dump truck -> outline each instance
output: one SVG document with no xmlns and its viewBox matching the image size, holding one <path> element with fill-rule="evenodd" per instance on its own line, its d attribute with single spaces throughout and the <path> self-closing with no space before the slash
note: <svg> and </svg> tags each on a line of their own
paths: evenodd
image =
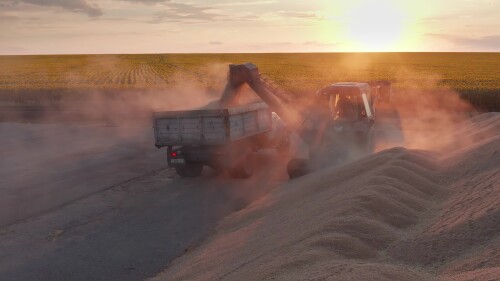
<svg viewBox="0 0 500 281">
<path fill-rule="evenodd" d="M 402 135 L 398 116 L 389 122 L 376 118 L 377 113 L 376 106 L 377 101 L 389 104 L 392 93 L 391 86 L 389 81 L 361 82 L 342 82 L 329 85 L 318 90 L 315 97 L 317 106 L 308 107 L 289 100 L 287 94 L 262 77 L 257 67 L 251 63 L 229 65 L 228 81 L 218 103 L 224 111 L 195 111 L 154 113 L 156 147 L 168 146 L 169 165 L 175 166 L 180 176 L 198 176 L 204 164 L 217 169 L 227 169 L 233 176 L 246 177 L 251 175 L 250 167 L 252 152 L 261 147 L 269 147 L 269 143 L 284 143 L 283 138 L 289 143 L 290 131 L 304 143 L 307 151 L 307 157 L 292 157 L 286 166 L 290 178 L 298 177 L 319 169 L 371 154 L 379 141 L 387 142 L 389 135 L 392 141 L 402 142 Z M 262 101 L 259 105 L 241 106 L 239 101 L 242 88 L 246 83 Z M 285 125 L 279 126 L 286 129 L 286 134 L 278 134 L 280 141 L 269 142 L 265 136 L 273 130 L 272 119 L 273 114 Z M 201 117 L 220 119 L 220 137 L 209 137 L 202 134 L 210 127 Z M 252 130 L 245 130 L 245 122 L 231 123 L 235 120 L 256 120 Z M 172 136 L 167 136 L 168 126 L 174 129 Z M 185 119 L 194 118 L 193 125 L 182 125 L 192 122 Z M 188 135 L 182 137 L 182 132 Z M 238 137 L 231 138 L 232 134 Z"/>
<path fill-rule="evenodd" d="M 194 110 L 153 112 L 155 144 L 158 148 L 167 147 L 167 160 L 169 167 L 173 167 L 181 177 L 196 177 L 200 175 L 204 166 L 208 166 L 216 170 L 227 170 L 231 176 L 239 178 L 246 178 L 252 175 L 253 165 L 253 153 L 260 149 L 270 148 L 275 149 L 286 147 L 287 143 L 287 132 L 279 117 L 271 111 L 268 105 L 263 102 L 254 102 L 238 106 L 207 108 Z"/>
</svg>

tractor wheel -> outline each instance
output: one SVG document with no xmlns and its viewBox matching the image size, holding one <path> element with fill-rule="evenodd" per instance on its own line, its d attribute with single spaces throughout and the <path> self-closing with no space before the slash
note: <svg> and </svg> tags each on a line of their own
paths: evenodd
<svg viewBox="0 0 500 281">
<path fill-rule="evenodd" d="M 309 173 L 307 162 L 307 160 L 303 159 L 291 159 L 288 163 L 287 168 L 287 172 L 289 176 L 290 180 L 291 179 L 303 176 Z"/>
</svg>

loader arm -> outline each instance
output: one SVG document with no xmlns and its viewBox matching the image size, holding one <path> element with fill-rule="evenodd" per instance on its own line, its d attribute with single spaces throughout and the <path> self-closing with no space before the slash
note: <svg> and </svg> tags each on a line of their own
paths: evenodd
<svg viewBox="0 0 500 281">
<path fill-rule="evenodd" d="M 310 116 L 305 116 L 301 111 L 295 108 L 287 102 L 283 96 L 281 95 L 266 82 L 262 78 L 257 67 L 250 62 L 245 64 L 231 64 L 229 67 L 229 75 L 228 80 L 220 100 L 221 105 L 226 106 L 233 105 L 237 99 L 240 92 L 241 88 L 245 83 L 249 85 L 252 90 L 285 122 L 290 129 L 299 136 L 311 147 L 316 146 L 322 137 L 324 124 L 318 124 L 318 120 L 311 120 Z"/>
</svg>

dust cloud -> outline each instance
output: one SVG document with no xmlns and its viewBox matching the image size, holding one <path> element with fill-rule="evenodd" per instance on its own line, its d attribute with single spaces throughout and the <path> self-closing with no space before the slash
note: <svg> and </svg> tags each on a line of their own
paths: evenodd
<svg viewBox="0 0 500 281">
<path fill-rule="evenodd" d="M 208 65 L 200 68 L 200 73 L 190 73 L 180 69 L 170 77 L 169 87 L 141 90 L 119 89 L 98 91 L 94 89 L 76 94 L 63 95 L 55 101 L 40 105 L 35 110 L 30 107 L 21 106 L 19 111 L 10 111 L 1 115 L 0 130 L 2 137 L 0 141 L 2 156 L 0 175 L 2 190 L 0 197 L 0 226 L 12 223 L 53 208 L 124 181 L 166 167 L 165 154 L 158 151 L 154 146 L 152 127 L 152 111 L 192 109 L 203 106 L 218 97 L 226 79 L 226 72 L 221 70 L 221 65 Z M 68 83 L 76 83 L 86 77 L 79 77 L 74 73 L 69 73 L 66 79 Z M 107 67 L 111 70 L 116 64 L 108 60 L 98 67 Z"/>
<path fill-rule="evenodd" d="M 423 73 L 407 69 L 397 69 L 397 75 L 393 82 L 393 93 L 391 102 L 375 101 L 376 120 L 373 128 L 374 142 L 373 152 L 377 152 L 394 147 L 403 147 L 411 149 L 433 150 L 443 152 L 450 151 L 457 147 L 463 147 L 478 140 L 478 135 L 463 134 L 459 138 L 454 134 L 442 134 L 459 123 L 469 122 L 471 116 L 478 114 L 477 110 L 466 101 L 461 98 L 459 93 L 448 87 L 444 86 L 442 77 L 433 73 Z M 304 116 L 308 116 L 313 123 L 319 127 L 319 135 L 324 135 L 326 128 L 321 127 L 321 119 L 330 117 L 326 100 L 314 96 L 314 94 L 308 93 L 307 98 L 301 97 L 294 102 L 284 104 L 291 109 L 288 113 L 296 120 L 304 120 Z M 341 155 L 343 159 L 331 155 L 327 150 L 315 158 L 321 158 L 318 162 L 336 165 L 352 162 L 368 155 L 371 152 L 362 146 L 353 145 L 352 140 L 335 138 L 335 143 L 331 145 L 340 147 L 340 150 L 350 150 L 347 154 L 337 151 L 336 155 Z M 291 158 L 309 158 L 307 145 L 295 134 L 291 136 L 292 141 Z M 350 71 L 354 71 L 360 67 L 368 67 L 372 62 L 360 56 L 349 58 Z M 480 137 L 488 137 L 482 133 Z M 353 61 L 357 66 L 353 67 Z M 432 137 L 437 134 L 441 136 Z"/>
<path fill-rule="evenodd" d="M 94 176 L 87 171 L 98 172 L 92 166 L 100 167 L 116 165 L 116 170 L 110 171 L 118 176 L 118 170 L 139 164 L 143 167 L 164 167 L 164 156 L 154 148 L 151 117 L 152 111 L 181 110 L 217 106 L 217 101 L 227 80 L 227 63 L 204 65 L 195 71 L 179 68 L 168 79 L 168 88 L 163 88 L 167 82 L 158 77 L 158 87 L 147 89 L 136 89 L 92 90 L 80 95 L 61 96 L 56 106 L 44 111 L 34 119 L 26 118 L 24 112 L 8 120 L 35 122 L 39 125 L 6 123 L 0 127 L 5 155 L 2 162 L 3 185 L 11 189 L 16 198 L 11 202 L 32 202 L 34 194 L 43 194 L 44 200 L 35 210 L 39 211 L 58 205 L 76 197 L 71 195 L 55 196 L 58 190 L 77 183 L 67 180 L 69 174 L 74 174 L 77 181 Z M 380 145 L 376 150 L 381 150 L 396 146 L 421 149 L 442 149 L 476 140 L 479 136 L 475 135 L 469 140 L 467 135 L 461 135 L 459 139 L 451 134 L 440 135 L 439 139 L 428 138 L 432 133 L 442 132 L 458 122 L 465 120 L 466 114 L 474 109 L 460 98 L 457 93 L 439 85 L 440 78 L 432 75 L 424 82 L 415 83 L 415 73 L 405 70 L 398 73 L 393 105 L 401 119 L 397 119 L 404 137 L 403 142 Z M 277 164 L 249 179 L 256 184 L 264 184 L 267 178 L 283 178 L 288 160 L 293 157 L 306 158 L 306 145 L 293 143 L 291 154 L 277 154 Z M 322 116 L 329 113 L 326 101 L 307 96 L 286 105 L 292 107 L 296 119 L 312 113 Z M 109 57 L 107 62 L 87 62 L 113 71 L 119 61 Z M 21 212 L 18 207 L 12 206 L 13 210 L 2 212 L 19 220 L 32 212 Z M 242 88 L 242 102 L 258 98 L 247 85 Z M 84 78 L 68 72 L 67 83 L 75 83 Z M 365 151 L 355 151 L 348 163 L 367 155 Z M 326 159 L 338 165 L 338 159 Z"/>
<path fill-rule="evenodd" d="M 399 74 L 396 80 L 400 86 L 394 90 L 394 100 L 393 104 L 400 116 L 401 123 L 401 127 L 404 137 L 404 141 L 401 146 L 412 149 L 441 150 L 455 146 L 459 146 L 467 145 L 467 142 L 474 142 L 465 135 L 462 139 L 455 139 L 452 134 L 443 134 L 459 123 L 467 121 L 473 115 L 478 114 L 475 108 L 465 100 L 461 99 L 459 93 L 448 87 L 441 85 L 441 77 L 434 74 L 429 74 L 423 75 L 406 69 L 398 72 Z M 417 83 L 415 77 L 419 77 Z"/>
<path fill-rule="evenodd" d="M 168 78 L 168 86 L 163 80 L 153 88 L 133 90 L 128 89 L 103 92 L 93 92 L 88 94 L 85 99 L 79 103 L 79 108 L 74 108 L 74 102 L 70 99 L 61 101 L 63 116 L 74 115 L 75 113 L 83 119 L 96 120 L 103 120 L 118 125 L 126 125 L 128 122 L 133 124 L 138 122 L 151 123 L 151 113 L 155 111 L 182 110 L 186 110 L 201 107 L 219 98 L 220 90 L 223 86 L 225 82 L 225 72 L 220 71 L 220 65 L 216 64 L 201 67 L 198 73 L 188 72 L 184 70 L 177 71 Z"/>
</svg>

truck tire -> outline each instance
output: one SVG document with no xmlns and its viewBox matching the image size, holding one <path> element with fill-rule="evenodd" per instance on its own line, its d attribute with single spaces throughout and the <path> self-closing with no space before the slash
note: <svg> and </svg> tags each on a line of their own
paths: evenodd
<svg viewBox="0 0 500 281">
<path fill-rule="evenodd" d="M 238 178 L 248 178 L 252 176 L 253 172 L 253 152 L 249 151 L 246 154 L 246 156 L 242 157 L 236 161 L 233 166 L 228 171 L 231 177 Z"/>
<path fill-rule="evenodd" d="M 288 162 L 287 167 L 287 172 L 289 176 L 290 179 L 292 179 L 303 176 L 309 173 L 308 165 L 307 164 L 307 160 L 303 159 L 292 159 Z"/>
<path fill-rule="evenodd" d="M 185 178 L 193 178 L 198 177 L 200 176 L 203 169 L 203 164 L 199 163 L 186 163 L 185 165 L 176 167 L 176 171 L 179 176 Z"/>
</svg>

